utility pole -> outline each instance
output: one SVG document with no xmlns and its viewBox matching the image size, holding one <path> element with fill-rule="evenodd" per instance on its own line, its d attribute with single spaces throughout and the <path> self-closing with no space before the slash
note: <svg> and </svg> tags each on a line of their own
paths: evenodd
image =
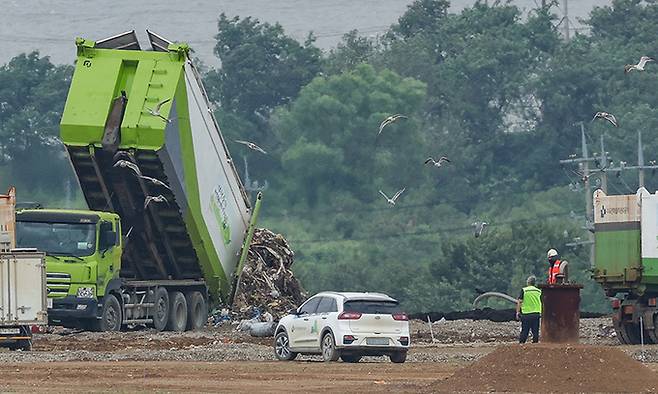
<svg viewBox="0 0 658 394">
<path fill-rule="evenodd" d="M 563 0 L 564 13 L 563 20 L 565 24 L 564 25 L 564 31 L 565 39 L 568 43 L 570 40 L 570 30 L 568 12 L 568 0 Z"/>
<path fill-rule="evenodd" d="M 585 133 L 584 124 L 581 120 L 580 124 L 581 136 L 581 152 L 582 156 L 579 158 L 560 160 L 560 164 L 571 164 L 576 163 L 580 166 L 582 166 L 581 171 L 583 175 L 586 209 L 586 224 L 585 228 L 588 232 L 588 241 L 585 245 L 590 245 L 590 265 L 594 266 L 594 244 L 593 221 L 593 196 L 590 185 L 590 162 L 597 160 L 594 157 L 590 158 L 588 152 L 587 143 Z"/>
<path fill-rule="evenodd" d="M 642 142 L 641 131 L 639 131 L 638 134 L 638 174 L 639 178 L 638 183 L 639 188 L 640 188 L 644 187 L 645 183 L 644 162 Z"/>
<path fill-rule="evenodd" d="M 605 152 L 603 135 L 600 135 L 600 145 L 601 149 L 600 158 L 600 165 L 603 170 L 609 165 L 608 158 L 608 152 Z M 608 182 L 607 172 L 604 171 L 601 176 L 601 188 L 603 192 L 607 194 L 607 180 Z"/>
<path fill-rule="evenodd" d="M 608 172 L 615 172 L 620 173 L 626 170 L 638 170 L 639 176 L 638 187 L 644 187 L 645 183 L 645 170 L 654 170 L 658 169 L 658 165 L 656 165 L 656 161 L 652 160 L 648 161 L 650 165 L 645 165 L 644 162 L 643 147 L 641 138 L 641 134 L 642 133 L 638 132 L 638 165 L 634 166 L 627 166 L 625 161 L 620 161 L 618 167 L 603 168 L 604 175 Z"/>
</svg>

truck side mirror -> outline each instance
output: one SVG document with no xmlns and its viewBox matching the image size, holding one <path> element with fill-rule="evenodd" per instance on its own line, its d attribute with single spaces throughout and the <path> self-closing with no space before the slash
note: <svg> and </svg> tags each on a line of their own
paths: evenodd
<svg viewBox="0 0 658 394">
<path fill-rule="evenodd" d="M 112 227 L 110 223 L 102 223 L 100 227 L 99 246 L 99 250 L 104 252 L 108 250 L 117 244 L 117 236 L 116 232 L 112 230 Z"/>
</svg>

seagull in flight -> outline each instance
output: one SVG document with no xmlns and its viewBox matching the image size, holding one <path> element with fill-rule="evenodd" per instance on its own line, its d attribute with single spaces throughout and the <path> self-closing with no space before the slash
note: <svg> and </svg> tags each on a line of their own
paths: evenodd
<svg viewBox="0 0 658 394">
<path fill-rule="evenodd" d="M 391 206 L 394 206 L 396 203 L 396 201 L 400 196 L 406 189 L 407 188 L 404 188 L 400 190 L 391 198 L 389 198 L 385 193 L 380 190 L 379 191 L 379 192 L 387 201 Z"/>
<path fill-rule="evenodd" d="M 171 190 L 171 188 L 166 184 L 160 180 L 155 178 L 149 177 L 150 176 L 139 175 L 140 178 L 145 180 L 158 186 L 164 187 L 165 188 L 169 190 Z"/>
<path fill-rule="evenodd" d="M 125 158 L 125 160 L 135 163 L 135 159 L 133 153 L 132 153 L 128 151 L 118 151 L 114 154 L 113 159 L 113 161 L 117 162 L 121 158 Z"/>
<path fill-rule="evenodd" d="M 169 98 L 161 101 L 157 103 L 154 109 L 147 108 L 149 114 L 153 116 L 156 116 L 160 118 L 167 123 L 171 123 L 171 119 L 169 119 L 163 116 L 160 112 L 162 106 L 168 102 L 172 100 Z"/>
<path fill-rule="evenodd" d="M 162 195 L 157 195 L 159 196 L 146 196 L 145 200 L 144 201 L 144 209 L 146 209 L 148 205 L 152 202 L 160 203 L 165 202 L 169 204 L 168 200 Z"/>
<path fill-rule="evenodd" d="M 476 222 L 472 223 L 472 225 L 474 228 L 474 235 L 477 239 L 480 236 L 488 225 L 488 223 L 486 222 Z"/>
<path fill-rule="evenodd" d="M 267 154 L 267 152 L 254 143 L 249 141 L 241 140 L 235 140 L 236 143 L 239 143 L 247 146 L 249 149 L 260 152 L 260 153 Z"/>
<path fill-rule="evenodd" d="M 437 160 L 436 160 L 431 157 L 428 157 L 424 163 L 425 164 L 431 164 L 438 168 L 442 166 L 443 163 L 449 163 L 451 162 L 447 157 L 443 156 Z"/>
<path fill-rule="evenodd" d="M 126 160 L 119 160 L 112 166 L 115 167 L 128 168 L 134 172 L 137 176 L 142 176 L 141 170 L 139 168 L 135 163 L 130 162 Z"/>
<path fill-rule="evenodd" d="M 404 115 L 400 114 L 395 114 L 389 116 L 382 121 L 379 127 L 378 136 L 380 135 L 384 128 L 390 124 L 394 123 L 401 119 L 408 119 L 408 117 Z"/>
<path fill-rule="evenodd" d="M 655 59 L 651 57 L 646 56 L 642 56 L 639 61 L 638 64 L 634 65 L 631 64 L 625 65 L 624 69 L 625 73 L 628 73 L 633 70 L 641 71 L 645 71 L 645 66 L 647 62 L 651 62 L 656 60 Z"/>
<path fill-rule="evenodd" d="M 606 120 L 611 123 L 614 127 L 619 127 L 617 120 L 615 116 L 609 113 L 605 112 L 597 112 L 592 120 L 593 121 L 598 118 Z"/>
<path fill-rule="evenodd" d="M 602 174 L 603 173 L 603 169 L 602 169 L 595 172 L 588 174 L 586 174 L 582 171 L 576 170 L 572 170 L 572 173 L 579 177 L 580 179 L 583 183 L 587 181 L 593 176 L 598 176 Z"/>
</svg>

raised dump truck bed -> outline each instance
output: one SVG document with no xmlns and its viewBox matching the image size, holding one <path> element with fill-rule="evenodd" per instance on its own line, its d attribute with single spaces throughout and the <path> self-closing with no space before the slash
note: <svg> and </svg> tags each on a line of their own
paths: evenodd
<svg viewBox="0 0 658 394">
<path fill-rule="evenodd" d="M 141 50 L 135 32 L 131 31 L 99 42 L 77 39 L 77 63 L 61 123 L 61 138 L 66 146 L 89 208 L 98 211 L 111 211 L 120 214 L 124 236 L 128 236 L 122 261 L 121 277 L 136 280 L 170 280 L 205 279 L 211 296 L 227 295 L 251 218 L 250 203 L 238 176 L 213 114 L 198 73 L 189 59 L 189 48 L 184 44 L 174 44 L 151 32 L 148 35 L 152 51 Z"/>
<path fill-rule="evenodd" d="M 77 38 L 77 61 L 61 123 L 61 136 L 90 210 L 28 209 L 17 213 L 18 246 L 36 248 L 46 253 L 48 297 L 52 303 L 48 319 L 53 324 L 99 330 L 118 330 L 125 325 L 148 324 L 159 330 L 167 329 L 177 331 L 202 327 L 207 323 L 208 305 L 229 301 L 236 273 L 246 257 L 260 202 L 260 194 L 256 199 L 253 211 L 213 115 L 199 76 L 190 59 L 188 45 L 172 43 L 147 31 L 152 50 L 142 50 L 135 34 L 131 31 L 97 42 Z"/>
</svg>

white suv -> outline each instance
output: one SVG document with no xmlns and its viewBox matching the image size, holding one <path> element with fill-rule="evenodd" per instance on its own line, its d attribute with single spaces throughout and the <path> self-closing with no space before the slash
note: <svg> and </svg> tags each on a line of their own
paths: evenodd
<svg viewBox="0 0 658 394">
<path fill-rule="evenodd" d="M 408 316 L 400 310 L 398 301 L 384 294 L 379 293 L 329 292 L 322 292 L 311 297 L 297 309 L 281 319 L 275 331 L 274 351 L 278 360 L 294 360 L 298 354 L 321 354 L 325 361 L 336 361 L 339 357 L 346 362 L 358 362 L 362 356 L 389 356 L 392 362 L 401 364 L 405 361 L 410 342 Z"/>
</svg>

